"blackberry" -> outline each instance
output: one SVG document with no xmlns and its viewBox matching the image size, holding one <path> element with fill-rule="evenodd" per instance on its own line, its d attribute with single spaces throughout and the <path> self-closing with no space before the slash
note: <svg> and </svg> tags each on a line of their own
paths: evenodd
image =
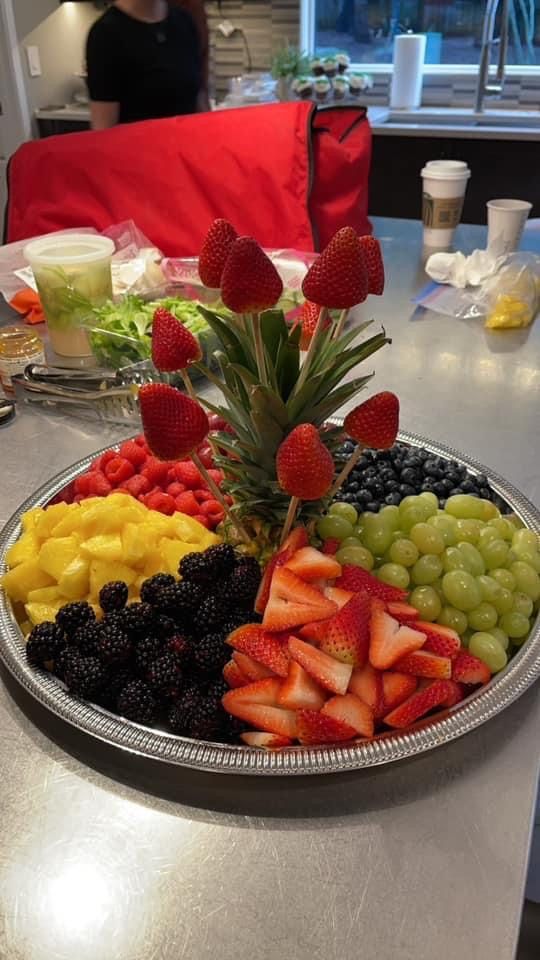
<svg viewBox="0 0 540 960">
<path fill-rule="evenodd" d="M 54 662 L 54 674 L 62 680 L 65 680 L 66 674 L 68 670 L 70 663 L 78 660 L 81 656 L 77 648 L 71 646 L 67 646 L 61 650 Z"/>
<path fill-rule="evenodd" d="M 132 642 L 126 633 L 117 625 L 112 624 L 103 627 L 99 641 L 99 653 L 104 662 L 108 664 L 125 662 L 130 657 L 133 648 Z"/>
<path fill-rule="evenodd" d="M 172 705 L 169 709 L 167 716 L 170 727 L 176 734 L 188 735 L 191 727 L 191 718 L 201 699 L 201 695 L 199 690 L 195 684 L 191 684 L 185 687 L 181 695 Z"/>
<path fill-rule="evenodd" d="M 54 661 L 65 647 L 66 643 L 65 637 L 61 628 L 54 622 L 46 621 L 34 627 L 29 636 L 26 646 L 26 655 L 29 662 L 34 665 L 43 666 L 45 662 Z"/>
<path fill-rule="evenodd" d="M 97 695 L 97 702 L 102 706 L 109 710 L 116 711 L 118 698 L 122 690 L 135 678 L 130 665 L 122 664 L 111 669 L 108 673 L 107 678 Z"/>
<path fill-rule="evenodd" d="M 232 611 L 229 617 L 223 624 L 221 628 L 221 631 L 225 637 L 229 636 L 233 631 L 248 623 L 260 622 L 261 616 L 248 609 L 238 609 L 233 611 Z"/>
<path fill-rule="evenodd" d="M 146 602 L 135 602 L 125 607 L 118 616 L 120 622 L 127 633 L 136 637 L 147 635 L 152 627 L 154 616 L 154 611 L 152 606 Z"/>
<path fill-rule="evenodd" d="M 236 561 L 236 555 L 234 550 L 230 545 L 221 544 L 210 548 L 201 553 L 192 553 L 187 555 L 180 561 L 179 572 L 182 578 L 188 581 L 208 585 L 230 574 L 234 568 Z"/>
<path fill-rule="evenodd" d="M 69 636 L 73 634 L 77 628 L 87 623 L 96 619 L 94 611 L 88 602 L 84 601 L 74 602 L 65 605 L 57 612 L 55 620 L 58 626 Z"/>
<path fill-rule="evenodd" d="M 103 631 L 102 625 L 96 621 L 90 621 L 78 628 L 73 635 L 71 641 L 74 647 L 78 649 L 81 655 L 85 657 L 92 656 L 99 656 L 99 644 Z"/>
<path fill-rule="evenodd" d="M 254 602 L 261 580 L 261 570 L 258 562 L 255 557 L 247 556 L 239 559 L 237 566 L 226 580 L 221 592 L 225 595 L 225 590 L 234 604 L 241 604 Z"/>
<path fill-rule="evenodd" d="M 158 711 L 156 700 L 148 684 L 141 680 L 136 679 L 131 681 L 126 685 L 118 696 L 117 705 L 118 713 L 132 721 L 147 724 L 152 724 L 156 719 Z"/>
<path fill-rule="evenodd" d="M 146 677 L 148 683 L 153 690 L 160 698 L 173 699 L 179 695 L 182 683 L 182 673 L 178 662 L 172 653 L 165 653 L 152 662 L 147 670 Z"/>
<path fill-rule="evenodd" d="M 165 647 L 166 651 L 174 655 L 181 666 L 186 666 L 190 661 L 192 650 L 192 641 L 187 637 L 178 633 L 170 637 L 165 643 Z"/>
<path fill-rule="evenodd" d="M 206 695 L 208 699 L 220 704 L 224 695 L 230 690 L 229 686 L 222 676 L 213 681 L 208 687 Z"/>
<path fill-rule="evenodd" d="M 228 619 L 231 611 L 231 602 L 229 598 L 219 595 L 206 598 L 198 608 L 196 620 L 202 631 L 206 632 L 219 627 Z"/>
<path fill-rule="evenodd" d="M 159 593 L 159 602 L 165 613 L 169 614 L 175 619 L 192 615 L 197 609 L 203 600 L 205 595 L 203 590 L 197 584 L 186 581 L 179 581 L 162 588 Z"/>
<path fill-rule="evenodd" d="M 189 735 L 195 739 L 206 740 L 210 740 L 216 738 L 219 734 L 222 726 L 225 720 L 226 715 L 220 703 L 201 697 L 198 704 L 192 710 L 189 722 Z"/>
<path fill-rule="evenodd" d="M 164 614 L 154 614 L 152 625 L 152 633 L 165 640 L 177 633 L 178 626 L 172 618 Z"/>
<path fill-rule="evenodd" d="M 106 670 L 102 663 L 95 657 L 83 657 L 76 655 L 71 657 L 66 661 L 65 681 L 69 691 L 78 696 L 87 699 L 97 693 L 106 680 Z"/>
<path fill-rule="evenodd" d="M 222 741 L 228 743 L 238 743 L 242 733 L 250 729 L 250 725 L 239 719 L 227 714 L 223 711 L 225 715 L 222 721 L 218 737 Z"/>
<path fill-rule="evenodd" d="M 162 640 L 154 636 L 142 637 L 137 644 L 135 650 L 135 663 L 138 671 L 145 676 L 152 662 L 157 659 L 163 650 L 163 645 Z"/>
<path fill-rule="evenodd" d="M 159 604 L 159 595 L 163 588 L 176 584 L 176 578 L 169 574 L 159 573 L 144 581 L 141 587 L 140 594 L 142 602 L 153 604 Z"/>
<path fill-rule="evenodd" d="M 117 611 L 125 607 L 128 599 L 128 588 L 126 583 L 122 581 L 113 581 L 104 585 L 99 593 L 99 602 L 101 607 L 104 612 Z"/>
<path fill-rule="evenodd" d="M 230 654 L 230 649 L 224 642 L 224 637 L 223 633 L 209 633 L 194 644 L 192 658 L 194 667 L 204 676 L 209 676 L 221 670 L 229 658 Z"/>
</svg>

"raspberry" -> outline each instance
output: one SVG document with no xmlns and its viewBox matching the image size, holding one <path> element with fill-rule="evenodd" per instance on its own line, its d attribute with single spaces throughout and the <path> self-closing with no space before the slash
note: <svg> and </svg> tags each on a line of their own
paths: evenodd
<svg viewBox="0 0 540 960">
<path fill-rule="evenodd" d="M 166 491 L 167 494 L 175 498 L 186 490 L 185 485 L 176 480 L 168 484 Z"/>
<path fill-rule="evenodd" d="M 120 456 L 116 456 L 105 465 L 104 469 L 105 475 L 110 482 L 116 487 L 128 480 L 134 475 L 135 469 L 132 463 L 128 460 Z"/>
<path fill-rule="evenodd" d="M 213 494 L 210 490 L 206 489 L 193 490 L 196 501 L 200 504 L 206 501 L 215 499 Z"/>
<path fill-rule="evenodd" d="M 91 621 L 95 621 L 95 614 L 93 608 L 85 601 L 80 601 L 67 604 L 60 608 L 55 617 L 56 624 L 66 633 L 68 637 L 72 635 L 78 627 Z"/>
<path fill-rule="evenodd" d="M 77 495 L 88 496 L 90 492 L 91 478 L 93 471 L 88 471 L 75 479 L 74 484 L 74 494 Z"/>
<path fill-rule="evenodd" d="M 140 680 L 131 680 L 124 688 L 118 697 L 117 707 L 120 714 L 135 722 L 151 724 L 155 721 L 157 714 L 157 705 L 151 690 L 146 683 Z"/>
<path fill-rule="evenodd" d="M 187 489 L 194 490 L 200 488 L 203 484 L 203 479 L 201 473 L 194 463 L 189 460 L 176 463 L 175 472 L 178 480 L 184 484 Z"/>
<path fill-rule="evenodd" d="M 212 468 L 208 470 L 209 476 L 213 479 L 216 485 L 220 486 L 224 478 L 223 472 L 219 469 L 212 469 Z"/>
<path fill-rule="evenodd" d="M 46 621 L 34 627 L 29 636 L 26 647 L 26 655 L 29 662 L 35 665 L 42 665 L 46 662 L 56 659 L 60 652 L 65 648 L 66 642 L 63 630 L 55 623 Z"/>
<path fill-rule="evenodd" d="M 149 509 L 155 510 L 170 516 L 176 511 L 176 504 L 174 498 L 166 493 L 161 492 L 157 493 L 151 493 L 146 496 L 144 500 L 145 506 Z"/>
<path fill-rule="evenodd" d="M 144 476 L 140 474 L 136 474 L 127 480 L 124 485 L 126 491 L 134 497 L 138 498 L 141 495 L 145 495 L 152 489 L 149 480 Z"/>
<path fill-rule="evenodd" d="M 133 442 L 147 451 L 149 449 L 148 448 L 144 434 L 141 434 L 134 438 Z"/>
<path fill-rule="evenodd" d="M 213 528 L 213 522 L 210 517 L 199 514 L 193 515 L 193 519 L 200 523 L 204 527 L 209 530 Z"/>
<path fill-rule="evenodd" d="M 213 467 L 214 463 L 213 454 L 211 447 L 205 442 L 197 451 L 198 456 L 204 467 L 208 469 Z"/>
<path fill-rule="evenodd" d="M 198 503 L 192 491 L 187 489 L 186 491 L 177 496 L 175 501 L 177 510 L 190 516 L 194 516 L 200 512 Z"/>
<path fill-rule="evenodd" d="M 127 440 L 119 447 L 119 455 L 129 461 L 136 469 L 141 466 L 146 462 L 147 456 L 143 448 L 133 440 Z"/>
<path fill-rule="evenodd" d="M 202 515 L 207 516 L 212 520 L 216 522 L 221 522 L 223 519 L 225 514 L 222 506 L 216 499 L 210 499 L 200 504 L 200 511 Z"/>
<path fill-rule="evenodd" d="M 90 473 L 89 479 L 88 496 L 95 496 L 106 497 L 112 490 L 111 484 L 105 475 L 98 471 Z"/>
<path fill-rule="evenodd" d="M 113 581 L 104 585 L 99 592 L 99 602 L 101 607 L 104 612 L 115 611 L 120 610 L 125 607 L 128 597 L 128 588 L 126 583 L 122 581 Z"/>
<path fill-rule="evenodd" d="M 167 480 L 167 476 L 170 465 L 168 462 L 158 460 L 158 459 L 152 456 L 149 456 L 145 465 L 140 471 L 141 475 L 145 476 L 152 486 L 156 485 L 160 487 L 164 486 Z"/>
</svg>

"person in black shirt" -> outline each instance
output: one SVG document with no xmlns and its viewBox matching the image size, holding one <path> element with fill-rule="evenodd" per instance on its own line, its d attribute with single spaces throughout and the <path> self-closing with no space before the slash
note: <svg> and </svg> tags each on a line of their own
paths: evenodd
<svg viewBox="0 0 540 960">
<path fill-rule="evenodd" d="M 166 0 L 117 0 L 91 28 L 87 42 L 87 79 L 91 105 L 92 129 L 105 129 L 121 123 L 193 113 L 206 107 L 207 101 L 199 37 L 193 18 L 181 7 L 170 8 Z"/>
</svg>

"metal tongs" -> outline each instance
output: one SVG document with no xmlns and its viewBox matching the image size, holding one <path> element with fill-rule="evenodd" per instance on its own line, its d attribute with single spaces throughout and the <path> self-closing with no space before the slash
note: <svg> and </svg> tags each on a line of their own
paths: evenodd
<svg viewBox="0 0 540 960">
<path fill-rule="evenodd" d="M 24 373 L 14 376 L 13 381 L 17 398 L 28 404 L 52 408 L 87 419 L 116 423 L 137 423 L 139 419 L 137 400 L 138 387 L 159 377 L 151 361 L 141 361 L 116 371 L 103 368 L 78 368 L 31 364 L 26 367 Z"/>
</svg>

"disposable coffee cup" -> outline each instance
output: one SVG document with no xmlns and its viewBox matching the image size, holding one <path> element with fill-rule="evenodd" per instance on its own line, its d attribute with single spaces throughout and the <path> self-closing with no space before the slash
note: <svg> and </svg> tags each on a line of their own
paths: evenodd
<svg viewBox="0 0 540 960">
<path fill-rule="evenodd" d="M 421 172 L 423 184 L 422 205 L 422 215 L 424 230 L 424 247 L 443 248 L 451 246 L 455 229 L 460 222 L 467 183 L 471 173 L 465 161 L 447 160 L 436 160 L 428 162 Z"/>
<path fill-rule="evenodd" d="M 523 229 L 532 207 L 531 202 L 509 199 L 498 199 L 487 202 L 488 239 L 487 243 L 488 249 L 495 248 L 499 255 L 517 250 L 519 246 Z"/>
</svg>

